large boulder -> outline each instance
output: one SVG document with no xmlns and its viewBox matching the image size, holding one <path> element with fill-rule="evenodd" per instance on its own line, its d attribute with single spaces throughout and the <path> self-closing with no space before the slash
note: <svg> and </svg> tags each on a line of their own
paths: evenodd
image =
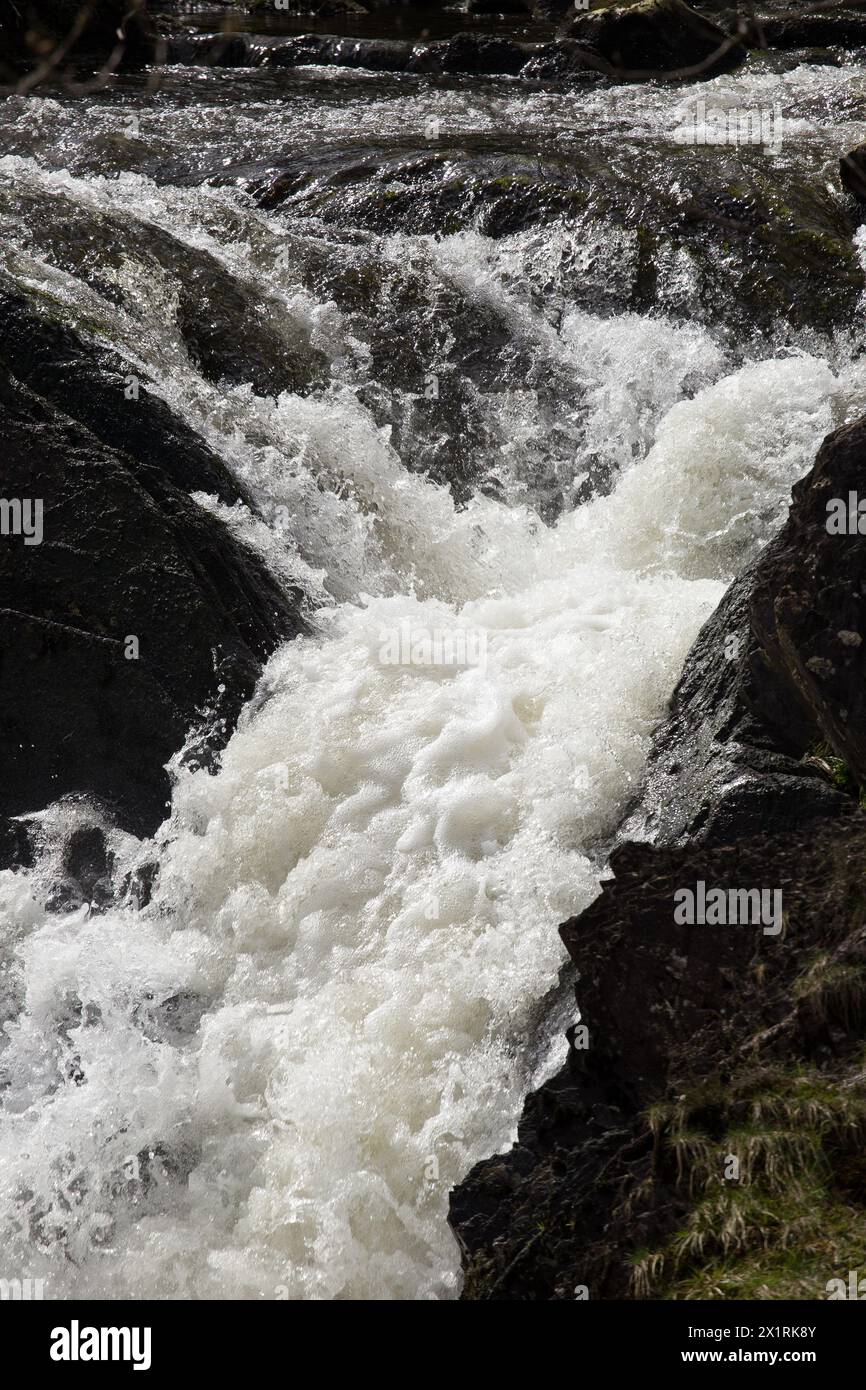
<svg viewBox="0 0 866 1390">
<path fill-rule="evenodd" d="M 251 282 L 231 273 L 212 253 L 180 240 L 152 221 L 88 206 L 61 191 L 11 185 L 0 187 L 0 228 L 7 217 L 11 226 L 29 225 L 31 246 L 46 261 L 83 282 L 109 302 L 119 302 L 135 313 L 136 282 L 167 280 L 176 290 L 176 324 L 190 358 L 205 378 L 224 385 L 250 385 L 258 394 L 275 396 L 284 391 L 303 393 L 326 375 L 325 356 L 312 345 L 310 327 L 303 327 L 278 295 L 265 294 Z"/>
<path fill-rule="evenodd" d="M 595 55 L 604 69 L 621 78 L 638 80 L 657 75 L 690 77 L 709 76 L 733 69 L 746 59 L 746 50 L 735 35 L 730 34 L 680 0 L 641 0 L 632 6 L 605 8 L 580 15 L 567 26 L 564 36 L 577 41 Z"/>
<path fill-rule="evenodd" d="M 568 1059 L 557 1075 L 528 1097 L 512 1150 L 478 1164 L 451 1194 L 450 1219 L 464 1259 L 464 1300 L 568 1301 L 646 1297 L 823 1297 L 828 1270 L 848 1267 L 821 1238 L 823 1182 L 833 1189 L 861 1153 L 863 1011 L 843 990 L 863 978 L 866 949 L 862 919 L 862 884 L 866 866 L 866 815 L 853 806 L 845 817 L 796 835 L 748 837 L 735 846 L 698 850 L 625 846 L 612 858 L 613 877 L 590 908 L 560 929 L 579 976 L 580 1028 L 570 1028 Z M 675 921 L 675 893 L 700 881 L 729 890 L 768 884 L 783 895 L 784 928 L 777 936 L 751 924 L 708 926 Z M 749 1134 L 781 1157 L 793 1131 L 816 1147 L 799 1155 L 798 1177 L 787 1191 L 788 1237 L 779 1241 L 777 1193 L 757 1169 L 751 1184 Z M 744 1183 L 725 1187 L 722 1176 L 729 1155 L 742 1158 Z M 675 1233 L 704 1232 L 686 1257 Z M 738 1219 L 740 1196 L 755 1203 L 748 1226 Z M 834 1097 L 848 1094 L 851 1103 L 839 1105 L 839 1131 L 835 1131 Z M 822 1133 L 814 1133 L 815 1105 L 828 1120 Z"/>
<path fill-rule="evenodd" d="M 165 814 L 170 785 L 164 764 L 180 750 L 193 727 L 203 729 L 199 756 L 206 757 L 224 740 L 272 648 L 302 629 L 301 594 L 282 592 L 259 559 L 235 540 L 216 516 L 191 499 L 190 493 L 204 493 L 229 506 L 246 499 L 218 457 L 142 383 L 137 399 L 124 363 L 85 345 L 73 333 L 4 282 L 0 286 L 0 417 L 4 439 L 0 557 L 0 760 L 0 819 L 35 812 L 61 796 L 97 798 L 120 823 L 141 834 L 152 831 Z"/>
</svg>

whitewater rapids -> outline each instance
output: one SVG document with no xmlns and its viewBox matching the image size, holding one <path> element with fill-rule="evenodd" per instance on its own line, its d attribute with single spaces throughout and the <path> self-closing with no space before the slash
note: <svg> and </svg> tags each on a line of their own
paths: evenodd
<svg viewBox="0 0 866 1390">
<path fill-rule="evenodd" d="M 243 387 L 221 392 L 198 376 L 171 331 L 172 287 L 143 282 L 134 316 L 135 267 L 127 267 L 124 311 L 49 265 L 27 239 L 6 252 L 16 274 L 85 314 L 221 454 L 261 507 L 222 514 L 283 578 L 314 596 L 313 633 L 275 652 L 214 776 L 177 765 L 171 816 L 148 844 L 112 831 L 117 883 L 154 862 L 160 867 L 150 903 L 52 914 L 43 904 L 56 875 L 59 836 L 87 814 L 83 807 L 51 807 L 42 815 L 42 856 L 32 872 L 1 874 L 0 1233 L 7 1269 L 46 1279 L 50 1298 L 444 1299 L 459 1293 L 459 1257 L 445 1220 L 448 1190 L 475 1161 L 510 1142 L 527 1085 L 558 1057 L 525 1051 L 563 962 L 556 926 L 596 896 L 604 845 L 640 777 L 649 739 L 693 639 L 732 577 L 784 519 L 790 487 L 808 468 L 823 436 L 863 403 L 864 379 L 844 354 L 792 352 L 734 367 L 710 332 L 657 316 L 596 317 L 568 303 L 555 326 L 521 293 L 550 247 L 532 236 L 391 238 L 378 252 L 398 262 L 410 252 L 429 273 L 496 304 L 515 332 L 553 360 L 583 406 L 573 479 L 601 456 L 613 467 L 614 488 L 544 526 L 527 497 L 520 452 L 544 439 L 532 402 L 516 385 L 506 420 L 494 403 L 511 491 L 456 509 L 447 490 L 409 472 L 341 374 L 352 345 L 334 308 L 275 278 L 273 248 L 282 226 L 225 191 L 161 188 L 141 174 L 86 178 L 17 154 L 0 161 L 0 172 L 92 208 L 119 206 L 217 254 L 231 271 L 279 290 L 335 366 L 327 392 L 266 402 Z M 475 635 L 477 661 L 412 665 L 383 659 L 384 644 L 401 630 Z"/>
</svg>

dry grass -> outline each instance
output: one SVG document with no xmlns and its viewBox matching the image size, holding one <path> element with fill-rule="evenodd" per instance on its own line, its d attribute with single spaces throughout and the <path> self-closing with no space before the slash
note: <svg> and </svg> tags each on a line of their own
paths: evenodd
<svg viewBox="0 0 866 1390">
<path fill-rule="evenodd" d="M 821 955 L 794 985 L 794 999 L 818 1022 L 836 1021 L 850 1030 L 858 1024 L 866 1012 L 866 968 L 857 962 L 832 961 L 827 955 Z"/>
<path fill-rule="evenodd" d="M 655 1139 L 657 1180 L 662 1180 L 665 1155 L 673 1159 L 675 1189 L 695 1202 L 681 1228 L 658 1249 L 641 1249 L 630 1261 L 630 1286 L 633 1297 L 775 1297 L 768 1271 L 772 1265 L 791 1297 L 814 1297 L 817 1276 L 832 1277 L 840 1229 L 850 1228 L 859 1208 L 846 1206 L 833 1196 L 834 1173 L 844 1167 L 846 1157 L 858 1162 L 866 1132 L 866 1100 L 859 1089 L 831 1086 L 815 1072 L 763 1068 L 744 1074 L 726 1088 L 708 1086 L 689 1096 L 654 1106 L 645 1117 Z M 738 1179 L 725 1178 L 725 1167 L 730 1155 L 739 1159 Z M 866 1212 L 858 1216 L 866 1231 Z M 739 1292 L 747 1284 L 752 1293 Z"/>
</svg>

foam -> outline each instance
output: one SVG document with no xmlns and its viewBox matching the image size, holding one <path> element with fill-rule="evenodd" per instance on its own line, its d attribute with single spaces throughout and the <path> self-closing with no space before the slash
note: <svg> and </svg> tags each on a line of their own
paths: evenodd
<svg viewBox="0 0 866 1390">
<path fill-rule="evenodd" d="M 114 836 L 119 877 L 155 859 L 161 872 L 150 905 L 50 915 L 43 906 L 66 808 L 45 818 L 46 854 L 33 874 L 0 874 L 4 956 L 0 1224 L 8 1264 L 47 1278 L 49 1296 L 443 1299 L 457 1294 L 459 1259 L 445 1222 L 448 1189 L 477 1160 L 509 1142 L 535 1062 L 525 1048 L 563 959 L 555 927 L 596 895 L 599 851 L 639 778 L 649 738 L 693 637 L 733 575 L 780 522 L 791 485 L 808 467 L 819 439 L 863 393 L 862 373 L 801 353 L 733 369 L 704 331 L 634 314 L 604 321 L 567 306 L 556 325 L 533 302 L 533 239 L 461 237 L 415 248 L 423 264 L 497 306 L 522 340 L 535 343 L 584 402 L 572 465 L 577 476 L 606 448 L 614 489 L 544 527 L 528 505 L 480 497 L 456 511 L 447 491 L 407 472 L 340 372 L 324 394 L 264 401 L 243 388 L 221 393 L 197 376 L 172 334 L 171 286 L 140 285 L 139 309 L 111 310 L 20 246 L 18 266 L 90 312 L 154 375 L 155 388 L 218 448 L 255 501 L 226 518 L 287 582 L 300 579 L 318 603 L 316 633 L 276 652 L 214 776 L 177 767 L 171 818 L 149 845 Z M 232 197 L 183 193 L 126 177 L 116 190 L 61 175 L 67 195 L 123 201 L 187 236 L 197 219 L 209 244 L 252 278 L 263 273 L 275 225 L 251 212 L 246 243 L 220 237 L 242 215 Z M 435 666 L 390 664 L 383 644 L 402 629 L 482 635 L 479 660 Z M 303 315 L 319 313 L 338 361 L 345 327 L 287 283 L 278 287 Z M 272 508 L 285 505 L 292 526 L 280 536 L 266 523 Z"/>
</svg>

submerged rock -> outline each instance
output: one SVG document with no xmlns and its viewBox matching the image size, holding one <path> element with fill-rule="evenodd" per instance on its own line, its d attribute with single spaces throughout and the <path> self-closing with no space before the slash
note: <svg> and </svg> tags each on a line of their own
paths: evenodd
<svg viewBox="0 0 866 1390">
<path fill-rule="evenodd" d="M 576 274 L 567 282 L 571 299 L 593 313 L 660 311 L 744 331 L 776 331 L 781 321 L 826 331 L 850 322 L 864 288 L 863 270 L 853 240 L 858 218 L 821 180 L 792 175 L 759 146 L 694 146 L 688 124 L 659 150 L 656 170 L 648 170 L 644 144 L 623 139 L 614 162 L 588 144 L 562 140 L 540 149 L 537 141 L 513 141 L 509 151 L 468 149 L 439 133 L 424 147 L 336 147 L 275 167 L 220 170 L 213 181 L 241 184 L 268 209 L 288 203 L 293 214 L 380 233 L 443 234 L 474 230 L 493 238 L 557 222 L 577 228 L 590 241 L 610 237 L 622 248 L 616 272 L 601 281 Z"/>
<path fill-rule="evenodd" d="M 0 290 L 0 406 L 5 444 L 3 496 L 13 509 L 0 540 L 0 687 L 2 691 L 0 816 L 20 816 L 70 794 L 96 798 L 115 811 L 120 824 L 139 833 L 151 832 L 164 816 L 170 785 L 164 765 L 180 750 L 192 726 L 206 725 L 198 756 L 204 759 L 221 744 L 254 686 L 263 661 L 279 641 L 302 630 L 301 595 L 281 592 L 261 561 L 234 539 L 219 520 L 190 499 L 199 490 L 231 506 L 243 496 L 220 459 L 143 384 L 137 398 L 130 398 L 125 364 L 84 345 L 75 334 L 4 281 Z M 39 508 L 39 535 L 32 525 L 29 538 L 14 526 L 16 504 Z"/>
<path fill-rule="evenodd" d="M 114 866 L 113 855 L 108 845 L 104 827 L 95 821 L 75 825 L 67 835 L 63 843 L 58 875 L 52 882 L 46 901 L 46 910 L 67 913 L 88 906 L 90 912 L 98 912 L 113 901 L 112 875 Z"/>
<path fill-rule="evenodd" d="M 417 40 L 312 34 L 288 38 L 222 33 L 172 36 L 168 41 L 167 62 L 231 67 L 260 66 L 290 68 L 309 65 L 338 66 L 380 72 L 488 76 L 563 77 L 582 70 L 621 80 L 657 76 L 711 76 L 735 67 L 746 58 L 746 51 L 736 36 L 728 33 L 680 0 L 641 0 L 634 6 L 594 11 L 571 19 L 555 43 L 524 42 L 509 37 L 462 32 L 445 39 Z"/>
<path fill-rule="evenodd" d="M 538 44 L 523 43 L 500 37 L 460 33 L 449 39 L 426 42 L 379 38 L 375 39 L 322 35 L 306 35 L 284 40 L 245 40 L 245 59 L 239 57 L 238 62 L 259 62 L 268 67 L 293 67 L 305 65 L 337 66 L 378 72 L 427 74 L 518 75 L 537 50 Z M 209 55 L 203 61 L 228 63 L 219 57 L 218 41 L 215 37 L 197 40 L 200 53 Z M 171 60 L 182 61 L 181 54 L 187 51 L 188 40 L 181 40 L 179 46 L 173 43 L 170 50 Z"/>
</svg>

